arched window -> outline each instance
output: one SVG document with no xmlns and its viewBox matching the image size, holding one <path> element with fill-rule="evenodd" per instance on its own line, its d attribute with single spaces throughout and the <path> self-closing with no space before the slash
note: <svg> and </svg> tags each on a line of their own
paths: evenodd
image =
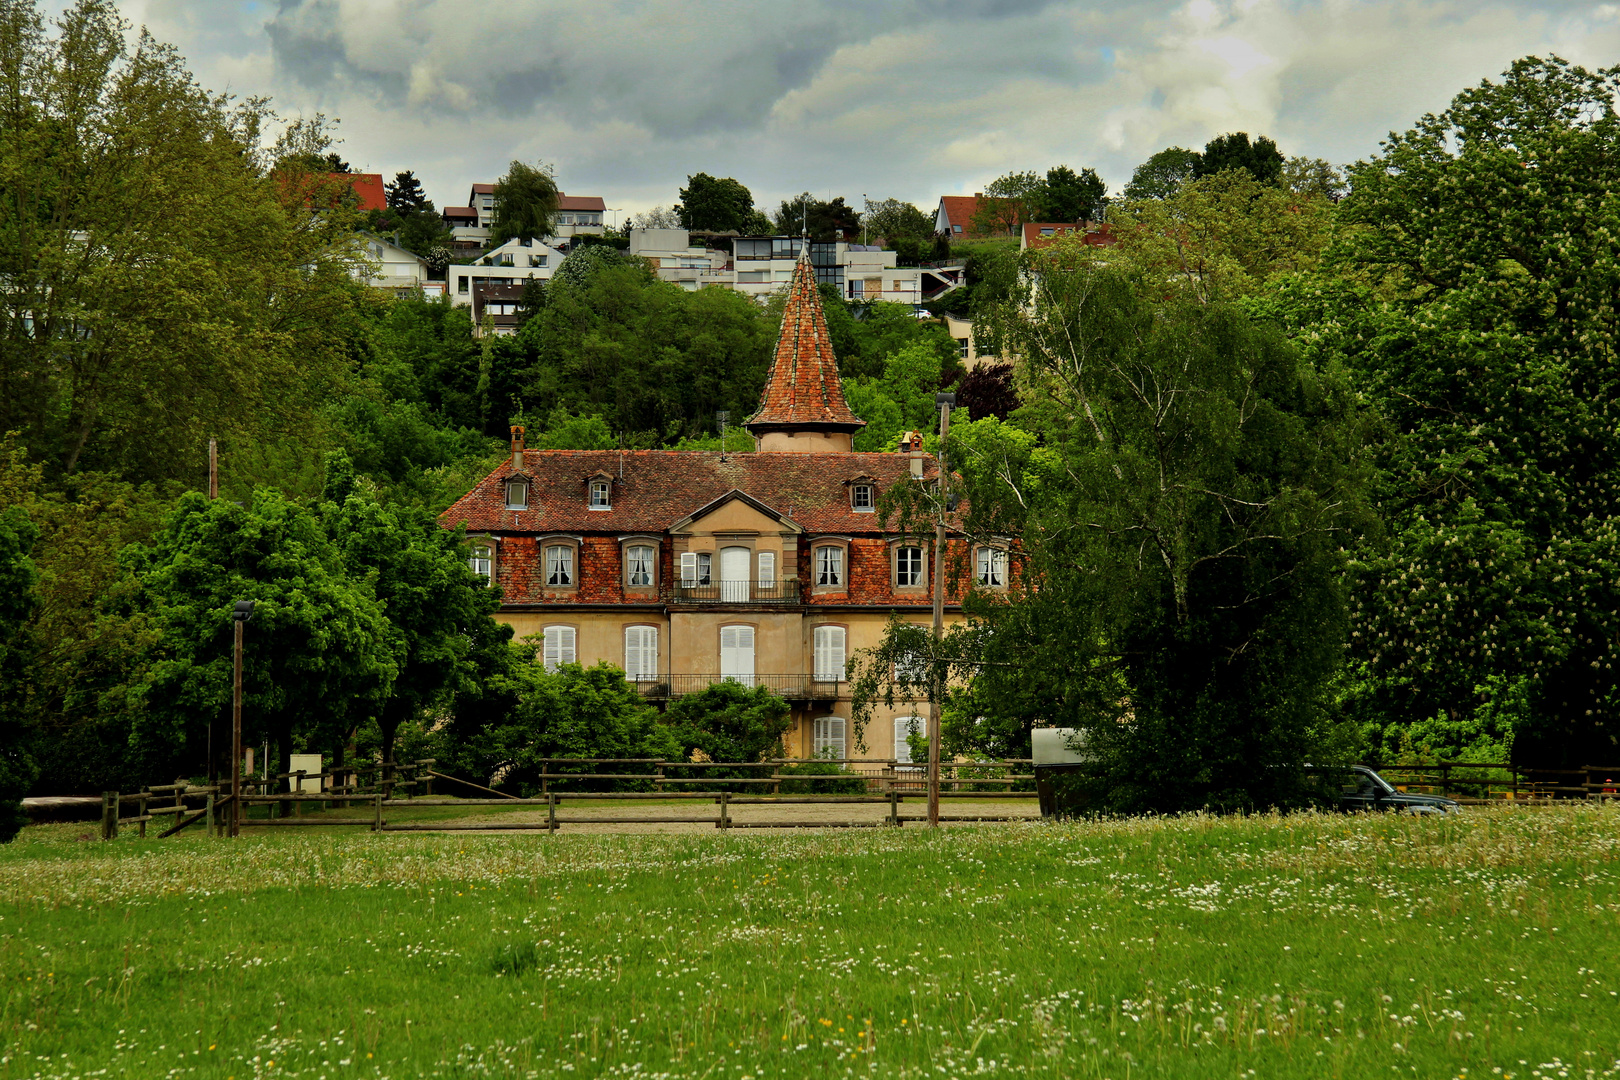
<svg viewBox="0 0 1620 1080">
<path fill-rule="evenodd" d="M 554 672 L 563 664 L 577 663 L 576 638 L 576 629 L 571 626 L 549 626 L 544 628 L 542 658 L 547 672 Z"/>
<path fill-rule="evenodd" d="M 837 682 L 846 679 L 846 632 L 843 626 L 818 626 L 813 629 L 814 680 Z"/>
<path fill-rule="evenodd" d="M 624 667 L 627 679 L 631 681 L 652 681 L 657 678 L 659 666 L 658 645 L 658 628 L 649 626 L 631 626 L 624 629 Z"/>
<path fill-rule="evenodd" d="M 894 718 L 894 757 L 897 763 L 912 763 L 912 758 L 909 737 L 914 733 L 920 737 L 927 737 L 927 722 L 924 717 L 912 715 Z"/>
<path fill-rule="evenodd" d="M 813 723 L 812 738 L 812 751 L 814 757 L 838 760 L 846 758 L 845 718 L 831 715 L 815 718 Z"/>
</svg>

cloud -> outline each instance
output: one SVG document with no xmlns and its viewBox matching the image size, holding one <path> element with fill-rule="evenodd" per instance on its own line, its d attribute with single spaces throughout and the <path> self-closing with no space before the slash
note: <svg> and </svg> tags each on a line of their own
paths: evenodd
<svg viewBox="0 0 1620 1080">
<path fill-rule="evenodd" d="M 470 182 L 493 180 L 513 158 L 553 162 L 566 191 L 599 193 L 626 211 L 672 201 L 689 172 L 736 176 L 766 205 L 805 189 L 824 195 L 903 197 L 929 208 L 940 194 L 977 190 L 1007 170 L 1092 165 L 1118 188 L 1136 164 L 1167 144 L 1198 146 L 1224 130 L 1270 134 L 1287 152 L 1347 161 L 1376 152 L 1378 140 L 1525 54 L 1555 52 L 1593 67 L 1620 53 L 1620 5 L 1558 0 L 1152 0 L 1126 4 L 1105 0 L 706 0 L 604 0 L 592 4 L 512 0 L 477 5 L 448 0 L 124 0 L 124 11 L 185 51 L 204 85 L 273 95 L 281 109 L 339 115 L 346 158 L 376 172 L 413 168 L 440 205 L 462 202 Z"/>
</svg>

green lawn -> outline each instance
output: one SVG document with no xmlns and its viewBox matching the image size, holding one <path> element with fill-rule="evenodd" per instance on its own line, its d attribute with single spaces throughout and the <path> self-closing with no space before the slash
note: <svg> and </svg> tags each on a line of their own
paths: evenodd
<svg viewBox="0 0 1620 1080">
<path fill-rule="evenodd" d="M 1545 810 L 1478 809 L 1447 819 L 1317 817 L 1177 820 L 757 835 L 458 836 L 256 831 L 242 840 L 78 841 L 92 826 L 39 826 L 0 850 L 0 1077 L 569 1077 L 964 1076 L 988 1073 L 1062 1077 L 1620 1077 L 1620 807 Z"/>
</svg>

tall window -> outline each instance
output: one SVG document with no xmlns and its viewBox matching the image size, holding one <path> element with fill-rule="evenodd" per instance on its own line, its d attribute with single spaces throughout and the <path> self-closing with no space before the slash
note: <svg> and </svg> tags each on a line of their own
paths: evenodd
<svg viewBox="0 0 1620 1080">
<path fill-rule="evenodd" d="M 818 681 L 843 681 L 846 676 L 846 629 L 838 626 L 819 626 L 813 630 L 814 662 L 814 678 Z"/>
<path fill-rule="evenodd" d="M 590 485 L 589 504 L 590 509 L 607 509 L 611 508 L 610 493 L 610 483 L 605 480 L 593 480 Z"/>
<path fill-rule="evenodd" d="M 755 556 L 756 562 L 758 586 L 763 589 L 774 588 L 776 584 L 776 556 L 774 552 L 756 552 Z"/>
<path fill-rule="evenodd" d="M 506 482 L 505 489 L 506 509 L 526 509 L 528 505 L 528 485 L 526 481 L 521 479 L 510 479 Z"/>
<path fill-rule="evenodd" d="M 544 254 L 530 256 L 530 263 L 531 267 L 547 267 L 548 256 Z"/>
<path fill-rule="evenodd" d="M 625 628 L 624 663 L 626 678 L 632 681 L 650 681 L 656 679 L 658 672 L 658 632 L 656 627 L 633 626 Z"/>
<path fill-rule="evenodd" d="M 852 488 L 852 508 L 857 511 L 869 511 L 874 509 L 874 487 L 869 484 L 855 484 Z"/>
<path fill-rule="evenodd" d="M 841 547 L 823 546 L 816 549 L 816 585 L 821 586 L 838 586 L 844 583 L 843 551 Z"/>
<path fill-rule="evenodd" d="M 995 588 L 1004 587 L 1006 583 L 1007 555 L 1005 550 L 994 548 L 982 547 L 977 550 L 977 566 L 976 581 L 981 586 Z"/>
<path fill-rule="evenodd" d="M 920 546 L 900 546 L 896 552 L 896 585 L 904 587 L 921 585 L 923 581 L 923 573 L 922 550 Z"/>
<path fill-rule="evenodd" d="M 567 626 L 548 626 L 543 631 L 543 661 L 547 672 L 555 672 L 562 664 L 571 664 L 577 661 L 575 628 Z"/>
<path fill-rule="evenodd" d="M 813 723 L 812 740 L 813 757 L 841 760 L 845 757 L 845 719 L 837 716 L 816 717 Z"/>
<path fill-rule="evenodd" d="M 738 682 L 751 687 L 754 681 L 755 645 L 754 627 L 741 625 L 721 627 L 720 674 L 724 680 Z"/>
<path fill-rule="evenodd" d="M 473 572 L 488 581 L 492 580 L 492 548 L 486 544 L 478 544 L 473 546 L 469 560 L 469 565 Z"/>
<path fill-rule="evenodd" d="M 546 582 L 548 586 L 572 586 L 574 582 L 573 548 L 565 545 L 553 545 L 545 548 Z"/>
<path fill-rule="evenodd" d="M 681 566 L 682 584 L 687 587 L 706 585 L 711 583 L 712 554 L 707 552 L 687 552 L 682 554 Z"/>
<path fill-rule="evenodd" d="M 631 545 L 627 551 L 627 584 L 632 587 L 647 587 L 652 585 L 656 553 L 656 549 L 649 545 Z"/>
<path fill-rule="evenodd" d="M 926 737 L 927 727 L 924 717 L 913 715 L 905 717 L 895 717 L 894 722 L 894 742 L 893 755 L 897 763 L 912 763 L 910 743 L 910 736 L 914 733 L 920 737 Z"/>
</svg>

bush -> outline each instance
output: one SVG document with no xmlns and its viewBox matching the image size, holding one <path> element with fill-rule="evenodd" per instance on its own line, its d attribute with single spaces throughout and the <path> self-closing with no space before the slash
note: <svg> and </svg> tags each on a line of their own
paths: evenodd
<svg viewBox="0 0 1620 1080">
<path fill-rule="evenodd" d="M 778 774 L 807 777 L 801 780 L 782 780 L 780 788 L 781 794 L 865 794 L 868 789 L 866 779 L 853 771 L 832 762 L 812 762 L 781 767 Z M 828 779 L 807 779 L 811 777 Z"/>
</svg>

